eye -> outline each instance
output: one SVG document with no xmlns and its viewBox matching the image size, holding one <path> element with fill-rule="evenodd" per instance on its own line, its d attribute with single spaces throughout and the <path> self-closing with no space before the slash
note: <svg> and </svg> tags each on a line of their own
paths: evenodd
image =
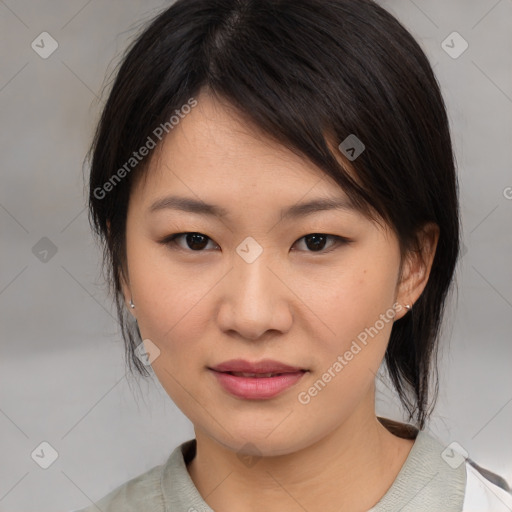
<svg viewBox="0 0 512 512">
<path fill-rule="evenodd" d="M 299 239 L 296 243 L 304 240 L 305 246 L 313 250 L 305 251 L 308 252 L 320 252 L 324 254 L 332 251 L 342 244 L 346 244 L 351 243 L 349 239 L 339 236 L 320 233 L 312 233 L 305 236 Z M 326 250 L 323 250 L 326 244 L 326 239 L 331 239 L 333 242 L 330 249 Z"/>
<path fill-rule="evenodd" d="M 208 236 L 198 232 L 185 232 L 183 233 L 178 233 L 168 236 L 159 242 L 164 245 L 171 246 L 171 248 L 177 247 L 179 249 L 192 252 L 205 252 L 204 250 L 208 245 L 209 240 L 217 246 Z M 294 245 L 303 240 L 309 250 L 305 252 L 321 253 L 325 254 L 331 252 L 340 245 L 349 243 L 352 241 L 341 236 L 318 233 L 311 233 L 297 240 Z M 332 241 L 330 249 L 324 250 L 328 238 Z M 182 239 L 185 245 L 181 245 L 178 241 Z"/>
<path fill-rule="evenodd" d="M 187 232 L 183 233 L 178 233 L 168 236 L 159 243 L 170 246 L 178 246 L 178 249 L 188 250 L 189 249 L 193 252 L 204 252 L 203 250 L 207 244 L 208 240 L 213 241 L 207 236 L 201 233 L 195 232 Z M 186 245 L 185 248 L 176 241 L 183 237 Z"/>
</svg>

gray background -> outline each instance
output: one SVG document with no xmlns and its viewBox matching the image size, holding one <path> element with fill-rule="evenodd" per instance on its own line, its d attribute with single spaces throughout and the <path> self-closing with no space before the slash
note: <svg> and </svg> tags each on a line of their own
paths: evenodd
<svg viewBox="0 0 512 512">
<path fill-rule="evenodd" d="M 190 422 L 173 404 L 156 380 L 137 383 L 125 373 L 123 346 L 99 270 L 100 254 L 88 229 L 81 167 L 100 111 L 102 86 L 126 45 L 141 26 L 169 2 L 60 0 L 46 1 L 0 0 L 0 101 L 2 132 L 0 143 L 0 340 L 0 511 L 41 512 L 76 509 L 90 504 L 118 485 L 164 461 L 177 444 L 194 436 Z M 444 328 L 440 399 L 429 429 L 447 444 L 457 440 L 475 460 L 512 481 L 512 375 L 511 368 L 512 294 L 512 188 L 511 162 L 512 86 L 511 54 L 512 42 L 512 0 L 456 1 L 387 0 L 382 2 L 417 38 L 435 67 L 448 108 L 459 171 L 465 254 L 457 270 L 458 296 L 454 296 Z M 30 456 L 43 440 L 52 444 L 59 456 L 48 469 L 41 469 Z M 385 379 L 379 383 L 378 413 L 401 419 Z M 58 50 L 43 60 L 30 45 L 45 30 L 58 42 Z M 440 45 L 455 30 L 469 43 L 469 48 L 455 60 Z M 32 248 L 46 236 L 58 250 L 45 256 Z"/>
</svg>

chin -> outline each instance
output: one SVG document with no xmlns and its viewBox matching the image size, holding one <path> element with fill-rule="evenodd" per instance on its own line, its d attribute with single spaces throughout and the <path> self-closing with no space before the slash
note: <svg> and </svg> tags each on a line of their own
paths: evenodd
<svg viewBox="0 0 512 512">
<path fill-rule="evenodd" d="M 265 457 L 286 455 L 297 451 L 307 447 L 315 442 L 315 439 L 303 438 L 297 432 L 297 438 L 285 430 L 279 431 L 279 427 L 275 428 L 280 422 L 276 421 L 273 428 L 269 428 L 265 425 L 259 426 L 254 422 L 244 425 L 240 425 L 236 429 L 231 422 L 228 433 L 222 429 L 211 432 L 206 431 L 208 436 L 225 448 L 235 453 L 239 456 Z"/>
</svg>

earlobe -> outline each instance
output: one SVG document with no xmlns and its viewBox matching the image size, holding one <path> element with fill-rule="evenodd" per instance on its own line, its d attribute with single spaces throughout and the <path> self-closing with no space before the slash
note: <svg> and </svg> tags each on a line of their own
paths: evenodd
<svg viewBox="0 0 512 512">
<path fill-rule="evenodd" d="M 133 303 L 131 291 L 129 285 L 125 280 L 122 270 L 121 269 L 119 279 L 121 287 L 121 291 L 123 295 L 123 299 L 126 306 L 128 310 L 135 319 L 136 317 L 134 313 L 135 304 Z"/>
<path fill-rule="evenodd" d="M 135 311 L 135 305 L 132 299 L 130 294 L 124 296 L 125 298 L 125 303 L 128 310 L 132 316 L 136 319 Z M 127 301 L 126 297 L 130 297 Z"/>
<path fill-rule="evenodd" d="M 132 295 L 129 281 L 128 270 L 121 265 L 118 269 L 118 276 L 121 290 L 120 291 L 123 297 L 123 300 L 128 310 L 132 316 L 136 319 L 134 311 L 135 306 L 132 300 Z M 107 220 L 107 228 L 110 234 L 110 222 L 111 221 Z"/>
<path fill-rule="evenodd" d="M 122 292 L 124 302 L 132 315 L 135 319 L 135 314 L 133 313 L 134 305 L 132 301 L 130 288 L 125 279 L 124 273 L 123 269 L 119 269 L 119 280 L 121 287 L 121 294 Z M 107 231 L 107 235 L 110 239 L 111 231 L 111 224 L 109 219 L 106 220 Z M 130 299 L 126 298 L 130 297 Z"/>
</svg>

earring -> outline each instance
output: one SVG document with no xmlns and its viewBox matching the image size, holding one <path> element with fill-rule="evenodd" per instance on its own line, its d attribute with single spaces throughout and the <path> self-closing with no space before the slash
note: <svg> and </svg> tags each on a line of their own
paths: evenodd
<svg viewBox="0 0 512 512">
<path fill-rule="evenodd" d="M 411 305 L 407 304 L 404 306 L 407 310 L 410 310 L 411 309 Z"/>
<path fill-rule="evenodd" d="M 135 308 L 135 306 L 131 298 L 130 299 L 130 303 L 129 303 L 131 308 Z"/>
</svg>

